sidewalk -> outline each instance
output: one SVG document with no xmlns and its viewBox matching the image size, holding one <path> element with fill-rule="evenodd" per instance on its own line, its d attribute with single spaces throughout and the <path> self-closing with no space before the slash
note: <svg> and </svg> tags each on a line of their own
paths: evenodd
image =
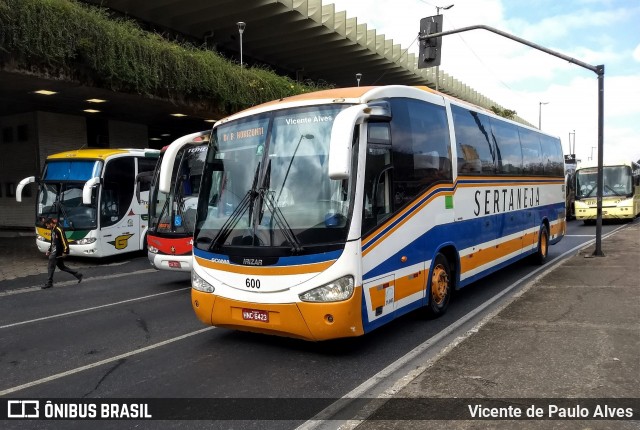
<svg viewBox="0 0 640 430">
<path fill-rule="evenodd" d="M 394 395 L 393 399 L 450 399 L 439 406 L 454 406 L 452 413 L 454 420 L 429 420 L 420 412 L 422 421 L 401 421 L 396 417 L 413 417 L 422 401 L 391 401 L 357 426 L 358 430 L 413 428 L 418 429 L 552 428 L 601 429 L 640 428 L 640 222 L 636 222 L 602 242 L 603 257 L 592 257 L 594 246 L 586 248 L 531 284 L 526 291 L 478 330 L 436 361 Z M 538 399 L 557 398 L 600 399 L 627 398 L 633 406 L 635 421 L 571 420 L 531 420 L 525 421 L 471 420 L 468 404 L 492 406 L 491 399 L 510 399 L 516 402 L 492 402 L 505 406 L 518 403 L 517 398 Z M 593 411 L 598 400 L 582 403 Z M 540 406 L 545 406 L 545 417 L 548 412 L 548 401 L 540 400 Z M 452 399 L 473 400 L 458 404 Z M 390 416 L 395 417 L 393 421 L 383 419 Z"/>
<path fill-rule="evenodd" d="M 32 231 L 16 231 L 0 230 L 0 261 L 4 262 L 0 266 L 0 282 L 7 281 L 32 275 L 47 274 L 47 257 L 42 253 L 38 251 L 35 241 L 35 233 Z M 68 264 L 75 268 L 89 267 L 96 266 L 97 262 L 92 262 L 70 257 Z"/>
</svg>

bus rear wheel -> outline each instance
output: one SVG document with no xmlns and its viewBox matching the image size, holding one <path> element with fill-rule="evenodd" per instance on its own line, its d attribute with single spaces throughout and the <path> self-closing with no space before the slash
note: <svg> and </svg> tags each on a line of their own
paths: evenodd
<svg viewBox="0 0 640 430">
<path fill-rule="evenodd" d="M 549 238 L 549 234 L 547 226 L 543 225 L 540 230 L 537 249 L 536 253 L 534 255 L 534 262 L 540 265 L 542 265 L 546 262 L 548 254 Z"/>
<path fill-rule="evenodd" d="M 447 259 L 443 254 L 438 253 L 434 260 L 431 272 L 431 277 L 429 281 L 429 300 L 426 309 L 426 313 L 428 317 L 433 318 L 439 317 L 445 313 L 447 309 L 452 295 L 453 285 L 450 267 Z"/>
</svg>

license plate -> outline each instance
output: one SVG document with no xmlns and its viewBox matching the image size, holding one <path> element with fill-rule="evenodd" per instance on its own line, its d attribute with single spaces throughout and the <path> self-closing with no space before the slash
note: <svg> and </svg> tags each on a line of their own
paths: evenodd
<svg viewBox="0 0 640 430">
<path fill-rule="evenodd" d="M 181 268 L 181 263 L 178 261 L 169 261 L 168 264 L 170 268 Z"/>
<path fill-rule="evenodd" d="M 242 309 L 242 316 L 244 320 L 255 321 L 265 322 L 265 323 L 269 322 L 269 316 L 268 311 L 251 309 Z"/>
</svg>

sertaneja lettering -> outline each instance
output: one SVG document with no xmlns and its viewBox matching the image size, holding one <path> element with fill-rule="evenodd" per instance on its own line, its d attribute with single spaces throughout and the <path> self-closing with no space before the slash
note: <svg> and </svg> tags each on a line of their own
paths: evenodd
<svg viewBox="0 0 640 430">
<path fill-rule="evenodd" d="M 480 190 L 475 191 L 474 200 L 475 204 L 474 213 L 476 216 L 493 214 L 535 207 L 540 205 L 540 195 L 538 187 L 526 187 L 524 188 L 501 189 L 487 190 L 482 191 Z"/>
</svg>

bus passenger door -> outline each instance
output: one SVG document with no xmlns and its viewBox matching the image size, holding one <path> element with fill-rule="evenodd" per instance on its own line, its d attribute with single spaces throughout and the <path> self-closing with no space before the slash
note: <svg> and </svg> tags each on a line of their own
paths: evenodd
<svg viewBox="0 0 640 430">
<path fill-rule="evenodd" d="M 100 218 L 100 247 L 103 256 L 111 255 L 138 250 L 140 241 L 140 213 L 136 214 L 134 210 L 138 207 L 135 195 L 135 161 L 133 157 L 123 157 L 108 161 L 105 167 L 104 179 L 102 187 L 99 210 Z"/>
</svg>

